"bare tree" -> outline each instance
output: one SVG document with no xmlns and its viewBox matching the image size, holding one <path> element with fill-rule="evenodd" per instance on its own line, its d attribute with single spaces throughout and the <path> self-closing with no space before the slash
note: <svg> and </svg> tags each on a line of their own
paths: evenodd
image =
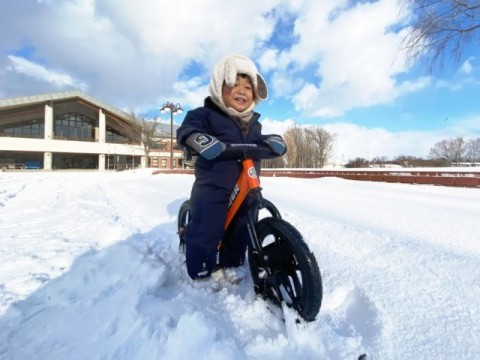
<svg viewBox="0 0 480 360">
<path fill-rule="evenodd" d="M 477 162 L 480 162 L 480 138 L 475 138 L 477 139 L 472 139 L 466 142 L 465 147 L 465 160 L 471 163 L 472 165 Z"/>
<path fill-rule="evenodd" d="M 378 167 L 384 168 L 389 162 L 388 158 L 384 156 L 380 156 L 378 157 L 374 157 L 371 161 L 372 164 Z"/>
<path fill-rule="evenodd" d="M 119 122 L 116 124 L 117 128 L 116 130 L 126 139 L 124 142 L 134 144 L 141 144 L 141 129 L 137 120 L 134 113 L 132 116 L 132 112 L 129 112 L 129 121 Z"/>
<path fill-rule="evenodd" d="M 344 166 L 347 168 L 365 168 L 369 167 L 370 163 L 369 161 L 363 158 L 359 157 L 356 158 L 348 161 L 348 163 Z"/>
<path fill-rule="evenodd" d="M 334 135 L 332 135 L 325 130 L 319 127 L 311 127 L 306 129 L 305 130 L 307 144 L 311 150 L 311 157 L 310 155 L 311 163 L 311 167 L 320 168 L 325 166 L 328 162 L 332 155 L 334 144 Z"/>
<path fill-rule="evenodd" d="M 286 156 L 287 166 L 290 168 L 317 168 L 325 166 L 332 155 L 334 143 L 334 136 L 329 133 L 325 130 L 319 127 L 314 127 L 304 128 L 294 123 L 284 134 L 284 139 L 287 145 L 288 149 Z"/>
<path fill-rule="evenodd" d="M 301 163 L 302 163 L 301 159 L 303 151 L 303 132 L 300 126 L 294 123 L 284 134 L 284 140 L 287 146 L 287 152 L 285 156 L 287 163 L 287 167 L 291 168 L 296 167 L 302 167 Z"/>
<path fill-rule="evenodd" d="M 465 151 L 465 141 L 461 136 L 456 138 L 446 139 L 439 142 L 434 145 L 430 150 L 430 157 L 439 159 L 443 159 L 447 161 L 450 165 L 455 162 L 461 162 Z"/>
<path fill-rule="evenodd" d="M 463 46 L 479 36 L 476 30 L 480 29 L 480 2 L 477 0 L 403 0 L 406 6 L 412 11 L 414 16 L 412 26 L 404 40 L 404 48 L 407 52 L 409 60 L 413 61 L 424 55 L 428 55 L 429 61 L 429 70 L 431 71 L 434 65 L 438 64 L 442 65 L 446 54 L 447 54 L 457 61 L 461 58 Z"/>
<path fill-rule="evenodd" d="M 433 167 L 438 166 L 435 164 L 435 160 L 429 159 L 425 159 L 413 156 L 405 155 L 401 155 L 396 157 L 391 161 L 394 163 L 399 165 L 403 167 Z"/>
<path fill-rule="evenodd" d="M 284 157 L 282 156 L 283 157 L 278 157 L 271 159 L 267 159 L 262 161 L 262 168 L 284 168 L 286 164 Z"/>
<path fill-rule="evenodd" d="M 130 110 L 130 115 L 133 121 L 132 131 L 133 131 L 135 137 L 140 141 L 144 148 L 144 152 L 147 160 L 149 158 L 149 154 L 151 149 L 156 145 L 156 141 L 157 137 L 156 134 L 160 123 L 159 122 L 157 117 L 152 119 L 148 119 L 146 115 L 137 113 L 133 110 Z"/>
</svg>

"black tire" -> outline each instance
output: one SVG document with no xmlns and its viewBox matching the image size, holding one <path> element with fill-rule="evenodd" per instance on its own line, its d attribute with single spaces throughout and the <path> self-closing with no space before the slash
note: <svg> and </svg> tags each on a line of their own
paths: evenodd
<svg viewBox="0 0 480 360">
<path fill-rule="evenodd" d="M 190 220 L 190 213 L 191 209 L 190 202 L 191 201 L 187 200 L 182 203 L 178 213 L 177 233 L 179 237 L 179 250 L 181 253 L 185 253 L 185 230 Z"/>
<path fill-rule="evenodd" d="M 283 219 L 271 217 L 260 220 L 256 227 L 258 238 L 263 250 L 265 262 L 263 262 L 270 271 L 266 271 L 258 255 L 249 250 L 248 255 L 250 269 L 257 293 L 279 305 L 283 302 L 288 306 L 294 308 L 305 321 L 314 321 L 320 309 L 323 295 L 322 281 L 320 271 L 316 260 L 298 231 L 290 224 Z"/>
</svg>

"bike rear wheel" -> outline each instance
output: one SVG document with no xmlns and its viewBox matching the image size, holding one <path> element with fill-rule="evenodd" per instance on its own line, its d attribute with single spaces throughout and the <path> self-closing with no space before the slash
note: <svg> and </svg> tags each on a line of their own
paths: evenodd
<svg viewBox="0 0 480 360">
<path fill-rule="evenodd" d="M 257 293 L 279 305 L 283 302 L 288 306 L 294 308 L 305 321 L 314 321 L 320 309 L 323 295 L 322 281 L 320 271 L 316 260 L 299 232 L 291 224 L 280 218 L 269 217 L 259 221 L 256 227 L 257 234 L 262 250 L 262 254 L 256 253 L 249 248 L 248 256 L 250 269 L 255 288 Z"/>
<path fill-rule="evenodd" d="M 178 213 L 177 228 L 177 233 L 179 237 L 179 251 L 184 254 L 186 249 L 185 240 L 185 230 L 190 220 L 190 214 L 191 210 L 190 201 L 186 200 L 181 205 Z"/>
</svg>

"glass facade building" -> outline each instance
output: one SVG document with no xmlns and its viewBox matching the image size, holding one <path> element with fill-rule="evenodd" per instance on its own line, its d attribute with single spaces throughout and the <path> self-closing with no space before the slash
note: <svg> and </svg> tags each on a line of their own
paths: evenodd
<svg viewBox="0 0 480 360">
<path fill-rule="evenodd" d="M 43 169 L 47 170 L 78 169 L 118 170 L 149 166 L 166 167 L 170 165 L 170 143 L 165 141 L 165 137 L 159 137 L 147 156 L 144 148 L 136 136 L 135 121 L 132 116 L 80 91 L 64 92 L 10 99 L 0 99 L 0 170 L 21 169 Z M 182 166 L 183 152 L 179 150 L 174 150 L 174 168 Z"/>
</svg>

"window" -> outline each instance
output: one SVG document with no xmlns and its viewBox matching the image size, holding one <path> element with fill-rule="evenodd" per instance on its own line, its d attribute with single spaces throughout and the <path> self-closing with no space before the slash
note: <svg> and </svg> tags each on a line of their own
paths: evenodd
<svg viewBox="0 0 480 360">
<path fill-rule="evenodd" d="M 95 125 L 96 121 L 84 115 L 77 113 L 66 113 L 68 114 L 57 115 L 55 122 L 55 138 L 74 140 L 87 141 L 91 141 L 95 140 Z"/>
<path fill-rule="evenodd" d="M 44 134 L 44 124 L 43 119 L 32 119 L 20 123 L 12 124 L 0 125 L 0 134 L 7 136 L 16 137 L 43 138 Z"/>
<path fill-rule="evenodd" d="M 115 143 L 127 144 L 131 142 L 129 138 L 121 134 L 117 131 L 111 127 L 107 127 L 106 132 L 106 142 Z"/>
</svg>

